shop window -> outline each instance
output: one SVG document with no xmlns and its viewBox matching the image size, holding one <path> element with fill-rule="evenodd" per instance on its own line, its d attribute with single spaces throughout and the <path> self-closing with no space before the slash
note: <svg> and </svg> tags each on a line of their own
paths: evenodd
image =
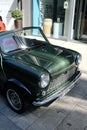
<svg viewBox="0 0 87 130">
<path fill-rule="evenodd" d="M 48 22 L 50 18 L 51 19 L 50 22 L 52 19 L 52 26 L 51 35 L 48 35 L 55 38 L 59 38 L 65 36 L 63 37 L 67 37 L 68 33 L 69 18 L 70 8 L 69 9 L 70 4 L 70 0 L 36 0 L 37 1 L 37 5 L 38 11 L 39 12 L 37 16 L 37 20 L 36 21 L 35 20 L 35 25 L 38 20 L 38 24 L 37 25 L 41 27 L 44 31 L 44 19 L 49 19 L 47 20 Z M 34 0 L 33 0 L 34 3 L 36 1 Z M 48 26 L 49 22 L 48 24 L 45 22 Z M 35 14 L 36 16 L 36 11 Z M 34 20 L 34 17 L 33 18 Z"/>
</svg>

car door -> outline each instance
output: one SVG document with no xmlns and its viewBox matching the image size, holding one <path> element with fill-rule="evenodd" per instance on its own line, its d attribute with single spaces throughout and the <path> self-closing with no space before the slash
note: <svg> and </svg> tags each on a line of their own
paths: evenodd
<svg viewBox="0 0 87 130">
<path fill-rule="evenodd" d="M 3 66 L 3 58 L 1 52 L 0 54 L 0 89 L 3 87 L 6 81 L 6 77 Z"/>
</svg>

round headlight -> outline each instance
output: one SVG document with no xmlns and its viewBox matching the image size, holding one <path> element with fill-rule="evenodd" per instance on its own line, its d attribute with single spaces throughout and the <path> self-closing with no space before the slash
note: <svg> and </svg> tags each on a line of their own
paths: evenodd
<svg viewBox="0 0 87 130">
<path fill-rule="evenodd" d="M 76 63 L 78 66 L 81 62 L 81 56 L 79 55 L 77 55 L 76 59 Z"/>
<path fill-rule="evenodd" d="M 49 74 L 47 72 L 46 74 L 42 74 L 40 78 L 39 86 L 42 88 L 44 88 L 48 86 L 50 79 Z"/>
</svg>

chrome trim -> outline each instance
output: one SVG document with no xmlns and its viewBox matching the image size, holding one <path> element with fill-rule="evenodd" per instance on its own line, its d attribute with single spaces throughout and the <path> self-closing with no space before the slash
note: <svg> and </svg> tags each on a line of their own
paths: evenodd
<svg viewBox="0 0 87 130">
<path fill-rule="evenodd" d="M 68 83 L 68 86 L 60 92 L 59 91 L 55 93 L 49 97 L 41 101 L 34 101 L 32 104 L 35 106 L 39 106 L 44 105 L 59 97 L 60 97 L 59 99 L 60 101 L 60 98 L 61 98 L 71 90 L 74 86 L 74 85 L 78 80 L 81 74 L 80 71 L 79 73 L 75 78 L 69 85 Z"/>
</svg>

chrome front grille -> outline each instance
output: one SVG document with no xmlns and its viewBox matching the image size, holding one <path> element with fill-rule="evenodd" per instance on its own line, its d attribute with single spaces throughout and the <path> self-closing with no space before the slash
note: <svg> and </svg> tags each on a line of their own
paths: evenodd
<svg viewBox="0 0 87 130">
<path fill-rule="evenodd" d="M 56 88 L 56 87 L 61 85 L 65 82 L 69 80 L 75 73 L 76 69 L 76 67 L 72 67 L 72 68 L 67 71 L 66 71 L 57 78 L 52 81 L 51 82 L 49 86 L 48 91 L 49 91 L 54 88 Z"/>
</svg>

